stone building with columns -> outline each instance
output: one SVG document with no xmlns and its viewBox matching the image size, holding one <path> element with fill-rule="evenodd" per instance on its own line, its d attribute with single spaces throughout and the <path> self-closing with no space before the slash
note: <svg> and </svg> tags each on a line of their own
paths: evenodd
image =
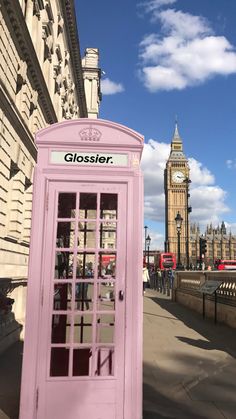
<svg viewBox="0 0 236 419">
<path fill-rule="evenodd" d="M 200 237 L 206 238 L 207 247 L 207 251 L 204 257 L 205 264 L 208 265 L 214 266 L 214 261 L 217 259 L 236 260 L 236 236 L 231 233 L 231 231 L 227 232 L 227 229 L 225 225 L 224 221 L 219 225 L 213 228 L 212 224 L 208 225 L 202 234 L 199 227 L 196 223 L 190 224 L 190 236 L 189 240 L 190 248 L 190 261 L 195 267 L 199 258 L 199 241 Z"/>
<path fill-rule="evenodd" d="M 37 157 L 37 151 L 34 141 L 34 136 L 37 131 L 49 125 L 68 119 L 88 117 L 97 118 L 101 96 L 100 87 L 99 53 L 97 48 L 87 48 L 83 60 L 81 58 L 74 0 L 0 0 L 0 160 L 0 312 L 8 309 L 4 305 L 4 298 L 7 292 L 21 287 L 27 279 L 29 244 L 30 237 L 33 172 Z"/>
</svg>

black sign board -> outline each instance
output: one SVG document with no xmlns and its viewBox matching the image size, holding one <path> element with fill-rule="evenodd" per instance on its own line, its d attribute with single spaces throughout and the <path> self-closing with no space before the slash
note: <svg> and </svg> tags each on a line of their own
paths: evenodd
<svg viewBox="0 0 236 419">
<path fill-rule="evenodd" d="M 208 280 L 202 285 L 199 291 L 205 294 L 207 294 L 212 295 L 220 286 L 223 282 L 224 281 L 218 280 Z"/>
<path fill-rule="evenodd" d="M 174 264 L 174 262 L 172 261 L 163 261 L 163 267 L 166 268 L 172 268 Z"/>
</svg>

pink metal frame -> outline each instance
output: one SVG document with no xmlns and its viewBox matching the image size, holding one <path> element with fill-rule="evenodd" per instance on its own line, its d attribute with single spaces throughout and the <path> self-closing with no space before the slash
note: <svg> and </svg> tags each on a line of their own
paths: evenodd
<svg viewBox="0 0 236 419">
<path fill-rule="evenodd" d="M 143 195 L 143 182 L 139 164 L 143 146 L 143 137 L 128 128 L 109 121 L 82 119 L 56 124 L 39 132 L 36 137 L 38 148 L 38 161 L 34 179 L 34 193 L 30 256 L 26 327 L 21 393 L 20 419 L 48 419 L 52 417 L 71 419 L 77 417 L 82 419 L 87 416 L 93 419 L 141 419 L 142 414 L 142 239 Z M 87 376 L 49 377 L 51 317 L 52 308 L 54 256 L 55 252 L 56 205 L 58 192 L 92 192 L 99 193 L 118 193 L 117 245 L 116 300 L 115 324 L 116 330 L 114 345 L 116 369 L 113 376 Z M 60 151 L 85 153 L 124 154 L 128 156 L 127 165 L 112 167 L 106 164 L 98 166 L 94 165 L 69 165 L 51 163 L 51 152 Z M 93 353 L 98 346 L 94 337 L 91 346 Z M 119 291 L 124 292 L 124 301 L 119 300 Z M 101 221 L 97 210 L 97 229 Z M 72 350 L 70 360 L 70 376 L 72 368 Z M 73 308 L 69 311 L 72 317 L 74 313 Z M 64 282 L 56 278 L 57 283 Z M 73 347 L 73 343 L 64 346 Z"/>
</svg>

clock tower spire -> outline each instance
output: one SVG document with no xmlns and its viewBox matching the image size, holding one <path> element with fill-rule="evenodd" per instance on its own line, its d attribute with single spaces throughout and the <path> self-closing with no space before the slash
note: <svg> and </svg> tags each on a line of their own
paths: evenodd
<svg viewBox="0 0 236 419">
<path fill-rule="evenodd" d="M 177 241 L 177 233 L 175 219 L 178 211 L 183 219 L 180 240 L 180 250 L 182 263 L 186 262 L 186 240 L 188 239 L 187 230 L 189 229 L 188 224 L 188 197 L 189 175 L 189 168 L 188 161 L 183 150 L 183 143 L 179 133 L 177 121 L 175 123 L 175 128 L 171 143 L 171 147 L 169 157 L 166 163 L 166 167 L 164 173 L 165 204 L 165 251 L 173 252 L 177 255 L 178 244 Z"/>
</svg>

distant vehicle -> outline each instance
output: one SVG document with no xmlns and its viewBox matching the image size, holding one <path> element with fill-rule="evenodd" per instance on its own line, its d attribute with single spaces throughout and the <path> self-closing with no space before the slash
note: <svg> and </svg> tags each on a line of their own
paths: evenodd
<svg viewBox="0 0 236 419">
<path fill-rule="evenodd" d="M 230 260 L 220 259 L 216 259 L 214 264 L 215 268 L 215 269 L 220 270 L 236 270 L 236 260 Z"/>
<path fill-rule="evenodd" d="M 176 269 L 176 257 L 174 253 L 168 252 L 161 252 L 161 253 L 157 255 L 157 268 L 162 269 L 160 270 L 171 269 Z"/>
</svg>

